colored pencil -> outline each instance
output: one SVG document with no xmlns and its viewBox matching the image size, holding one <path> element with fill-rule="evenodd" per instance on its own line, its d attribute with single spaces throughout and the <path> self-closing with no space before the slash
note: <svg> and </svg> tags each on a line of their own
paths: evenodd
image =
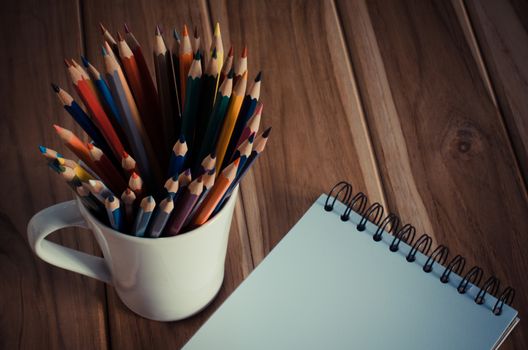
<svg viewBox="0 0 528 350">
<path fill-rule="evenodd" d="M 110 197 L 108 196 L 113 196 L 113 194 L 106 186 L 102 181 L 98 180 L 89 180 L 87 184 L 90 191 L 100 202 L 104 204 L 106 198 Z"/>
<path fill-rule="evenodd" d="M 171 55 L 172 59 L 173 72 L 174 76 L 173 77 L 175 86 L 177 91 L 176 98 L 178 105 L 178 115 L 179 119 L 175 121 L 176 131 L 176 135 L 180 135 L 181 121 L 181 117 L 182 105 L 183 101 L 181 99 L 181 90 L 180 69 L 179 54 L 181 45 L 181 41 L 178 33 L 176 29 L 174 29 L 173 32 L 174 43 L 172 49 Z"/>
<path fill-rule="evenodd" d="M 61 127 L 55 124 L 54 127 L 57 133 L 69 149 L 78 157 L 86 163 L 89 167 L 93 169 L 97 172 L 97 167 L 91 158 L 90 153 L 88 149 L 85 145 L 74 133 L 67 129 Z"/>
<path fill-rule="evenodd" d="M 214 185 L 216 172 L 214 167 L 209 171 L 202 175 L 203 187 L 203 191 L 194 205 L 190 213 L 185 220 L 183 225 L 184 229 L 187 229 L 189 224 L 195 216 L 197 211 L 201 204 L 208 194 L 211 189 Z"/>
<path fill-rule="evenodd" d="M 179 47 L 179 67 L 180 89 L 180 99 L 182 106 L 182 112 L 185 107 L 185 103 L 187 87 L 187 79 L 189 71 L 193 61 L 193 52 L 191 42 L 189 36 L 188 30 L 186 24 L 184 26 L 181 39 L 181 43 Z"/>
<path fill-rule="evenodd" d="M 152 220 L 152 222 L 149 228 L 149 237 L 155 238 L 161 235 L 172 212 L 174 208 L 174 204 L 172 196 L 168 195 L 165 199 L 162 200 L 157 209 Z"/>
<path fill-rule="evenodd" d="M 253 133 L 257 134 L 260 124 L 261 116 L 263 108 L 263 103 L 259 102 L 256 107 L 252 117 L 249 119 L 244 128 L 239 138 L 236 146 L 237 148 Z"/>
<path fill-rule="evenodd" d="M 146 178 L 149 183 L 153 183 L 153 175 L 156 179 L 155 173 L 159 178 L 160 174 L 159 166 L 154 159 L 154 152 L 150 140 L 147 135 L 131 90 L 120 66 L 114 58 L 108 54 L 108 45 L 102 49 L 106 70 L 106 77 L 110 87 L 115 97 L 123 119 L 123 129 L 128 139 L 132 152 L 137 160 L 140 173 Z"/>
<path fill-rule="evenodd" d="M 244 166 L 239 166 L 235 179 L 229 187 L 223 196 L 222 200 L 218 203 L 214 211 L 213 210 L 213 215 L 217 213 L 222 207 L 224 202 L 227 201 L 234 190 L 257 159 L 263 151 L 267 143 L 268 138 L 271 131 L 271 126 L 255 139 L 254 144 L 253 150 L 250 155 L 244 163 Z"/>
<path fill-rule="evenodd" d="M 226 115 L 232 93 L 233 72 L 231 72 L 227 79 L 223 82 L 218 91 L 217 97 L 207 127 L 200 150 L 199 159 L 202 159 L 215 151 L 217 139 Z"/>
<path fill-rule="evenodd" d="M 155 85 L 151 75 L 144 55 L 141 47 L 138 41 L 130 30 L 127 24 L 124 24 L 126 41 L 134 56 L 139 72 L 142 88 L 147 99 L 147 103 L 152 115 L 159 116 L 160 110 L 158 97 Z M 162 125 L 158 125 L 159 128 Z M 162 131 L 160 128 L 158 131 Z"/>
<path fill-rule="evenodd" d="M 112 195 L 107 197 L 105 201 L 105 207 L 107 212 L 110 225 L 114 230 L 121 231 L 123 228 L 123 222 L 120 204 L 120 200 Z"/>
<path fill-rule="evenodd" d="M 121 165 L 123 169 L 129 176 L 133 174 L 132 173 L 136 172 L 137 174 L 138 170 L 136 166 L 136 162 L 127 152 L 123 152 L 123 154 L 121 160 Z"/>
<path fill-rule="evenodd" d="M 203 159 L 198 168 L 195 172 L 194 177 L 198 177 L 201 176 L 206 173 L 215 168 L 216 162 L 216 156 L 213 152 Z"/>
<path fill-rule="evenodd" d="M 66 158 L 61 154 L 54 150 L 43 146 L 39 146 L 39 149 L 42 155 L 48 159 L 55 161 L 57 161 L 56 163 L 60 165 L 65 165 L 70 167 L 73 168 L 78 165 L 74 161 Z"/>
<path fill-rule="evenodd" d="M 186 219 L 191 212 L 201 193 L 202 193 L 203 187 L 202 177 L 199 177 L 182 190 L 181 194 L 179 195 L 176 203 L 174 212 L 171 217 L 164 235 L 173 236 L 179 234 L 181 230 Z"/>
<path fill-rule="evenodd" d="M 200 60 L 201 60 L 200 53 L 197 53 L 190 68 L 186 84 L 186 93 L 183 108 L 182 119 L 181 134 L 184 135 L 186 141 L 189 146 L 190 153 L 192 152 L 194 143 L 193 142 L 197 120 L 198 107 L 200 102 L 200 98 L 202 87 L 202 72 Z M 189 155 L 186 161 L 189 162 Z"/>
<path fill-rule="evenodd" d="M 99 147 L 105 150 L 105 152 L 112 152 L 108 144 L 89 116 L 87 115 L 78 103 L 74 100 L 72 96 L 55 84 L 50 84 L 61 102 L 64 108 L 73 118 L 77 123 L 84 131 L 95 143 Z"/>
<path fill-rule="evenodd" d="M 105 41 L 109 43 L 109 46 L 111 46 L 111 50 L 109 54 L 113 55 L 116 60 L 119 56 L 119 52 L 118 49 L 117 42 L 115 39 L 108 30 L 104 27 L 102 23 L 99 24 L 99 25 Z"/>
<path fill-rule="evenodd" d="M 177 94 L 176 87 L 174 83 L 174 75 L 171 54 L 168 50 L 163 39 L 159 26 L 157 26 L 155 34 L 154 47 L 154 63 L 159 100 L 160 100 L 161 113 L 164 135 L 166 139 L 166 144 L 173 144 L 177 136 L 174 122 L 178 117 L 178 105 L 174 104 L 177 100 L 174 98 Z"/>
<path fill-rule="evenodd" d="M 214 49 L 216 50 L 218 67 L 219 72 L 222 68 L 224 60 L 224 51 L 221 33 L 220 28 L 220 24 L 217 22 L 214 29 L 212 45 L 211 50 L 211 54 Z M 217 83 L 215 89 L 215 96 L 216 96 L 218 89 L 220 85 L 220 77 L 218 74 L 217 79 Z"/>
<path fill-rule="evenodd" d="M 221 69 L 219 82 L 220 86 L 226 78 L 233 67 L 234 57 L 233 47 L 231 46 L 228 52 L 227 58 L 226 59 Z"/>
<path fill-rule="evenodd" d="M 143 197 L 144 193 L 143 182 L 142 178 L 135 172 L 133 172 L 130 177 L 129 181 L 128 186 L 136 195 L 137 199 Z"/>
<path fill-rule="evenodd" d="M 204 137 L 211 113 L 214 106 L 214 102 L 216 91 L 216 86 L 218 74 L 218 69 L 216 49 L 212 53 L 211 59 L 208 64 L 207 69 L 203 78 L 201 96 L 199 101 L 199 105 L 197 115 L 196 129 L 194 141 L 194 145 L 199 147 L 203 144 Z M 198 154 L 195 158 L 195 167 L 201 160 L 201 159 Z"/>
<path fill-rule="evenodd" d="M 73 190 L 74 189 L 78 186 L 81 185 L 81 182 L 76 175 L 73 169 L 69 167 L 65 166 L 66 167 L 61 168 L 61 172 L 60 174 L 61 176 Z"/>
<path fill-rule="evenodd" d="M 232 155 L 235 151 L 242 132 L 248 121 L 254 113 L 260 96 L 261 76 L 261 72 L 259 72 L 252 86 L 249 90 L 244 99 L 237 118 L 235 124 L 227 150 L 224 162 L 226 167 L 228 161 L 232 159 Z"/>
<path fill-rule="evenodd" d="M 136 103 L 142 123 L 145 129 L 147 135 L 150 142 L 159 165 L 163 164 L 165 151 L 163 138 L 160 137 L 162 128 L 158 117 L 157 110 L 151 105 L 147 90 L 143 86 L 140 72 L 138 67 L 138 63 L 134 54 L 129 46 L 118 32 L 118 46 L 122 64 L 128 82 Z"/>
<path fill-rule="evenodd" d="M 81 56 L 82 61 L 88 72 L 98 91 L 100 96 L 104 102 L 104 107 L 106 107 L 106 111 L 108 116 L 113 116 L 110 119 L 118 135 L 121 129 L 123 122 L 121 115 L 118 110 L 118 108 L 107 84 L 98 70 L 83 56 Z"/>
<path fill-rule="evenodd" d="M 144 237 L 147 228 L 151 218 L 156 205 L 155 199 L 151 196 L 146 196 L 148 197 L 143 198 L 140 204 L 131 232 L 134 235 L 140 237 Z"/>
<path fill-rule="evenodd" d="M 243 142 L 237 149 L 234 153 L 233 155 L 233 159 L 240 158 L 240 161 L 238 169 L 237 174 L 243 169 L 244 165 L 249 157 L 252 151 L 253 144 L 255 136 L 255 134 L 253 134 Z"/>
<path fill-rule="evenodd" d="M 169 173 L 168 171 L 169 176 L 179 175 L 183 168 L 188 150 L 187 144 L 183 135 L 182 135 L 176 143 L 175 143 L 173 148 L 169 165 Z"/>
<path fill-rule="evenodd" d="M 134 221 L 134 205 L 136 198 L 136 196 L 134 192 L 128 188 L 122 193 L 121 200 L 122 204 L 123 202 L 124 207 L 125 225 L 125 229 L 131 228 Z"/>
<path fill-rule="evenodd" d="M 212 188 L 197 210 L 195 218 L 191 221 L 191 226 L 194 227 L 201 225 L 208 221 L 217 205 L 220 201 L 234 179 L 235 179 L 239 162 L 239 159 L 236 159 L 218 175 Z"/>
<path fill-rule="evenodd" d="M 75 191 L 78 196 L 81 200 L 81 201 L 87 208 L 92 210 L 97 213 L 101 212 L 103 209 L 103 207 L 99 201 L 92 195 L 88 189 L 81 184 L 76 187 Z"/>
<path fill-rule="evenodd" d="M 97 125 L 100 131 L 115 155 L 117 160 L 124 149 L 124 148 L 108 117 L 98 100 L 98 97 L 93 92 L 88 83 L 89 80 L 83 79 L 80 72 L 71 64 L 68 68 L 75 88 L 93 118 L 94 123 Z"/>
<path fill-rule="evenodd" d="M 179 190 L 187 186 L 191 183 L 192 179 L 191 174 L 191 170 L 189 169 L 184 170 L 186 171 L 181 172 L 179 176 L 178 177 Z"/>
<path fill-rule="evenodd" d="M 239 80 L 238 84 L 234 87 L 227 112 L 218 139 L 216 149 L 217 161 L 218 167 L 216 168 L 217 176 L 222 169 L 221 166 L 225 158 L 228 146 L 230 141 L 243 100 L 247 82 L 247 73 L 244 73 L 243 77 Z"/>
<path fill-rule="evenodd" d="M 113 192 L 119 193 L 126 189 L 126 182 L 121 174 L 115 167 L 105 154 L 98 148 L 92 144 L 87 144 L 90 156 L 95 165 L 98 170 L 98 174 L 109 186 Z"/>
<path fill-rule="evenodd" d="M 178 191 L 179 186 L 178 179 L 179 175 L 175 175 L 171 177 L 165 182 L 164 189 L 166 190 L 166 194 L 170 194 L 174 196 Z"/>
<path fill-rule="evenodd" d="M 238 84 L 237 83 L 242 77 L 245 72 L 247 72 L 248 67 L 247 62 L 247 45 L 243 50 L 239 59 L 235 62 L 234 71 L 235 75 L 234 76 L 234 85 Z"/>
</svg>

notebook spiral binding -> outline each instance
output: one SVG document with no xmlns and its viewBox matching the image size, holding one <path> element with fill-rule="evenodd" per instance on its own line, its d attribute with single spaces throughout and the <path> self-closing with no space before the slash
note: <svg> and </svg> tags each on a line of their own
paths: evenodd
<svg viewBox="0 0 528 350">
<path fill-rule="evenodd" d="M 360 192 L 354 194 L 351 183 L 341 181 L 332 188 L 327 197 L 324 208 L 327 211 L 332 211 L 338 197 L 346 205 L 346 209 L 341 215 L 341 221 L 348 221 L 352 210 L 363 216 L 357 226 L 357 230 L 364 231 L 368 220 L 377 226 L 377 230 L 373 236 L 373 240 L 377 242 L 381 240 L 384 232 L 390 233 L 394 236 L 389 247 L 390 251 L 394 252 L 398 251 L 399 243 L 403 241 L 412 247 L 406 257 L 407 262 L 414 262 L 418 251 L 429 257 L 422 268 L 425 273 L 431 272 L 435 263 L 444 266 L 448 258 L 449 250 L 445 245 L 439 245 L 430 253 L 432 246 L 432 238 L 425 233 L 415 240 L 416 232 L 415 227 L 409 224 L 401 226 L 401 219 L 396 215 L 390 212 L 384 217 L 384 209 L 382 205 L 376 202 L 367 207 L 368 199 L 364 193 Z M 483 304 L 486 294 L 496 295 L 499 290 L 500 282 L 495 276 L 489 277 L 479 288 L 483 275 L 483 270 L 477 266 L 473 266 L 463 277 L 457 288 L 460 294 L 466 293 L 469 282 L 480 289 L 473 301 L 478 304 Z M 445 267 L 440 279 L 440 283 L 448 283 L 450 274 L 454 272 L 461 276 L 465 267 L 465 258 L 457 254 Z M 516 290 L 508 286 L 500 294 L 492 310 L 495 315 L 500 315 L 504 304 L 512 305 Z"/>
</svg>

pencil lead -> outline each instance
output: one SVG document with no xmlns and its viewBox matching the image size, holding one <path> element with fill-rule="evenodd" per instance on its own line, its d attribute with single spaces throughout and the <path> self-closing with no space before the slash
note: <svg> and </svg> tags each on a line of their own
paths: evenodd
<svg viewBox="0 0 528 350">
<path fill-rule="evenodd" d="M 182 133 L 182 135 L 180 135 L 179 140 L 180 143 L 184 143 L 185 141 L 185 137 Z"/>
<path fill-rule="evenodd" d="M 228 53 L 228 57 L 233 57 L 234 53 L 233 52 L 233 46 L 231 45 L 229 50 Z"/>
<path fill-rule="evenodd" d="M 161 36 L 161 30 L 159 25 L 156 25 L 155 35 L 157 36 Z"/>
<path fill-rule="evenodd" d="M 201 54 L 200 50 L 198 50 L 195 55 L 194 58 L 194 60 L 200 61 L 201 59 Z"/>
<path fill-rule="evenodd" d="M 104 46 L 101 47 L 103 57 L 106 56 L 107 56 L 107 52 Z"/>
<path fill-rule="evenodd" d="M 131 176 L 133 179 L 137 179 L 139 176 L 134 170 L 131 175 Z"/>
<path fill-rule="evenodd" d="M 114 196 L 113 195 L 109 195 L 107 198 L 108 202 L 111 203 L 115 200 Z"/>
<path fill-rule="evenodd" d="M 85 56 L 81 55 L 80 58 L 81 56 L 81 60 L 83 64 L 86 68 L 88 68 L 90 64 L 88 60 L 87 60 Z"/>
<path fill-rule="evenodd" d="M 261 81 L 262 77 L 262 71 L 259 71 L 259 72 L 256 77 L 255 80 L 255 82 L 257 82 Z"/>
<path fill-rule="evenodd" d="M 235 69 L 231 68 L 228 74 L 228 78 L 231 79 L 234 77 L 234 70 Z"/>
<path fill-rule="evenodd" d="M 101 22 L 100 21 L 99 25 L 101 32 L 101 34 L 104 34 L 107 30 Z"/>
<path fill-rule="evenodd" d="M 242 52 L 241 56 L 242 58 L 246 58 L 247 56 L 248 51 L 247 46 L 245 46 Z"/>
<path fill-rule="evenodd" d="M 124 23 L 124 29 L 126 34 L 129 34 L 130 33 L 130 29 L 127 24 L 128 23 Z"/>
<path fill-rule="evenodd" d="M 213 50 L 211 57 L 213 58 L 217 58 L 217 51 L 216 46 Z"/>
<path fill-rule="evenodd" d="M 272 127 L 267 128 L 262 134 L 262 137 L 265 138 L 267 138 L 269 135 L 271 131 Z"/>
<path fill-rule="evenodd" d="M 120 32 L 118 30 L 117 35 L 117 37 L 119 41 L 123 41 L 124 40 Z"/>
<path fill-rule="evenodd" d="M 57 133 L 60 133 L 61 132 L 63 128 L 62 128 L 56 124 L 53 124 L 53 126 Z"/>
<path fill-rule="evenodd" d="M 255 132 L 253 132 L 248 138 L 249 143 L 253 143 L 253 142 L 255 138 Z"/>
<path fill-rule="evenodd" d="M 66 67 L 69 68 L 71 66 L 71 62 L 67 59 L 65 57 L 64 62 Z"/>
<path fill-rule="evenodd" d="M 53 90 L 57 93 L 61 90 L 60 89 L 58 85 L 54 83 L 51 83 L 51 86 Z"/>
<path fill-rule="evenodd" d="M 39 145 L 39 149 L 42 154 L 45 154 L 47 150 L 47 148 L 41 145 Z"/>
<path fill-rule="evenodd" d="M 184 24 L 182 35 L 184 36 L 188 36 L 188 30 L 187 25 Z"/>
<path fill-rule="evenodd" d="M 180 42 L 180 40 L 181 40 L 179 35 L 176 29 L 174 27 L 173 32 L 173 36 L 176 41 Z"/>
<path fill-rule="evenodd" d="M 198 33 L 198 29 L 196 25 L 194 28 L 194 38 L 199 38 Z"/>
</svg>

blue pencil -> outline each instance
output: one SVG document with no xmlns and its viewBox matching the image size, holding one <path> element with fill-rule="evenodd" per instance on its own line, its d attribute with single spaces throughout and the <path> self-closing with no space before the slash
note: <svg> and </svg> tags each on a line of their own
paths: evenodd
<svg viewBox="0 0 528 350">
<path fill-rule="evenodd" d="M 156 205 L 155 199 L 151 196 L 149 196 L 142 199 L 138 212 L 131 231 L 133 235 L 140 237 L 144 237 L 147 228 L 151 218 Z"/>
<path fill-rule="evenodd" d="M 81 57 L 83 64 L 88 70 L 95 85 L 106 105 L 110 109 L 111 113 L 120 126 L 124 125 L 122 117 L 119 112 L 118 108 L 113 98 L 107 83 L 103 80 L 102 76 L 98 70 L 83 56 Z"/>
<path fill-rule="evenodd" d="M 175 144 L 173 148 L 173 153 L 172 151 L 169 167 L 169 176 L 179 175 L 183 168 L 188 149 L 184 136 L 182 135 L 179 139 Z"/>
<path fill-rule="evenodd" d="M 97 146 L 103 150 L 105 154 L 113 154 L 108 144 L 100 132 L 91 119 L 84 111 L 80 106 L 73 98 L 72 96 L 55 84 L 52 83 L 51 85 L 53 89 L 62 103 L 64 108 L 73 118 L 85 132 L 94 142 Z"/>
<path fill-rule="evenodd" d="M 112 195 L 111 195 L 105 200 L 105 206 L 111 227 L 117 231 L 121 231 L 123 226 L 123 222 L 121 213 L 120 200 Z"/>
<path fill-rule="evenodd" d="M 163 199 L 158 207 L 155 215 L 153 219 L 152 223 L 149 228 L 149 237 L 155 238 L 159 237 L 162 233 L 169 218 L 174 208 L 173 196 L 169 195 L 164 199 Z"/>
</svg>

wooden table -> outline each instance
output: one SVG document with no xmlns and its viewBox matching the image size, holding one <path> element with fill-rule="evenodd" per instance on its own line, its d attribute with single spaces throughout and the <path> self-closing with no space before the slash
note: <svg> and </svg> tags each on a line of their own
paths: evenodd
<svg viewBox="0 0 528 350">
<path fill-rule="evenodd" d="M 470 265 L 478 263 L 488 274 L 494 274 L 518 291 L 514 304 L 524 318 L 528 309 L 528 210 L 526 188 L 528 173 L 528 31 L 528 4 L 510 0 L 399 1 L 325 0 L 299 1 L 198 1 L 138 0 L 123 2 L 102 0 L 52 1 L 21 0 L 4 3 L 0 19 L 1 36 L 0 151 L 2 157 L 0 199 L 0 348 L 129 349 L 173 349 L 182 346 L 292 226 L 320 193 L 325 192 L 339 179 L 346 180 L 408 221 L 450 247 L 452 254 L 465 254 Z M 208 48 L 214 21 L 221 22 L 225 46 L 233 44 L 238 54 L 245 43 L 248 47 L 250 77 L 262 68 L 264 75 L 262 98 L 265 104 L 263 123 L 274 128 L 267 151 L 244 181 L 230 238 L 224 285 L 218 298 L 203 313 L 182 322 L 160 323 L 142 319 L 126 309 L 110 286 L 42 263 L 29 251 L 25 228 L 30 217 L 40 209 L 72 197 L 67 187 L 44 165 L 36 145 L 65 150 L 50 126 L 55 122 L 78 131 L 48 88 L 51 81 L 73 90 L 61 60 L 84 54 L 101 68 L 99 21 L 115 32 L 126 21 L 146 48 L 151 48 L 156 23 L 168 29 L 185 24 L 197 26 Z M 69 229 L 53 236 L 60 243 L 94 254 L 101 254 L 90 234 Z M 502 349 L 528 349 L 528 323 L 522 320 Z"/>
</svg>

